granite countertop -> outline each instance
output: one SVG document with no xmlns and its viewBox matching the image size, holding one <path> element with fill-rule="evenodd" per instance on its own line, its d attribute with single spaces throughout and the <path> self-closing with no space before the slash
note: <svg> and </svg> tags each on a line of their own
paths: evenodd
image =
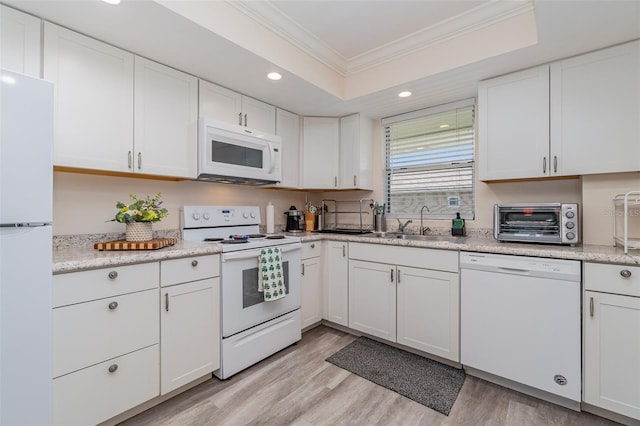
<svg viewBox="0 0 640 426">
<path fill-rule="evenodd" d="M 556 245 L 509 243 L 499 242 L 492 238 L 468 237 L 455 242 L 449 241 L 426 241 L 406 240 L 390 237 L 376 238 L 371 236 L 332 234 L 307 232 L 302 234 L 286 234 L 301 237 L 303 242 L 308 242 L 325 240 L 370 243 L 399 246 L 465 251 L 562 259 L 630 265 L 640 265 L 640 250 L 631 250 L 627 256 L 620 247 L 596 245 L 579 245 L 575 247 Z M 191 242 L 179 240 L 175 245 L 156 250 L 132 251 L 100 251 L 93 249 L 93 245 L 61 248 L 54 248 L 53 253 L 53 274 L 122 265 L 156 261 L 184 257 L 221 253 L 221 245 L 217 244 Z"/>
</svg>

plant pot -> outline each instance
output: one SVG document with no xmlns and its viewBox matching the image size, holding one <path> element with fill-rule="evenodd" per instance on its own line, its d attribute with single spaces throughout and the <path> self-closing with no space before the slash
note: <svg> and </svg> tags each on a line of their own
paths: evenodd
<svg viewBox="0 0 640 426">
<path fill-rule="evenodd" d="M 133 222 L 126 224 L 126 241 L 130 242 L 134 242 L 147 241 L 153 239 L 152 222 Z"/>
</svg>

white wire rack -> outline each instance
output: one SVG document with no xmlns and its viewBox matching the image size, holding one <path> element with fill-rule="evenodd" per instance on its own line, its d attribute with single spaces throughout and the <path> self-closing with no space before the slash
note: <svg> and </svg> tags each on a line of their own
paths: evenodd
<svg viewBox="0 0 640 426">
<path fill-rule="evenodd" d="M 613 200 L 614 206 L 613 218 L 614 234 L 614 243 L 623 247 L 625 255 L 629 249 L 640 249 L 640 237 L 632 237 L 629 235 L 630 231 L 630 226 L 629 222 L 630 218 L 635 218 L 640 224 L 640 191 L 633 191 L 623 194 L 619 194 L 615 196 Z M 622 219 L 622 227 L 617 223 L 618 217 L 618 213 L 621 209 Z"/>
</svg>

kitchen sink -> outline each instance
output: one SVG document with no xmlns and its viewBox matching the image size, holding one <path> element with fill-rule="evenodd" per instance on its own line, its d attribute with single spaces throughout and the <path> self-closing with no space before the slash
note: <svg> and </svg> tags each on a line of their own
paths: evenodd
<svg viewBox="0 0 640 426">
<path fill-rule="evenodd" d="M 432 241 L 436 242 L 440 241 L 451 242 L 457 242 L 461 243 L 465 241 L 466 237 L 462 237 L 445 235 L 427 235 L 409 234 L 405 234 L 394 232 L 386 232 L 382 233 L 375 233 L 364 235 L 362 236 L 373 238 L 393 238 L 406 240 L 419 241 Z"/>
</svg>

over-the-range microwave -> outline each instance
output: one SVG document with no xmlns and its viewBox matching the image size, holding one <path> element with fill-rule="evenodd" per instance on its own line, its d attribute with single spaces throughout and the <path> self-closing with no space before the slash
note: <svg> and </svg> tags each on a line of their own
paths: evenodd
<svg viewBox="0 0 640 426">
<path fill-rule="evenodd" d="M 221 182 L 257 185 L 273 184 L 281 181 L 281 137 L 264 133 L 254 129 L 206 118 L 200 118 L 198 128 L 198 179 Z"/>
</svg>

